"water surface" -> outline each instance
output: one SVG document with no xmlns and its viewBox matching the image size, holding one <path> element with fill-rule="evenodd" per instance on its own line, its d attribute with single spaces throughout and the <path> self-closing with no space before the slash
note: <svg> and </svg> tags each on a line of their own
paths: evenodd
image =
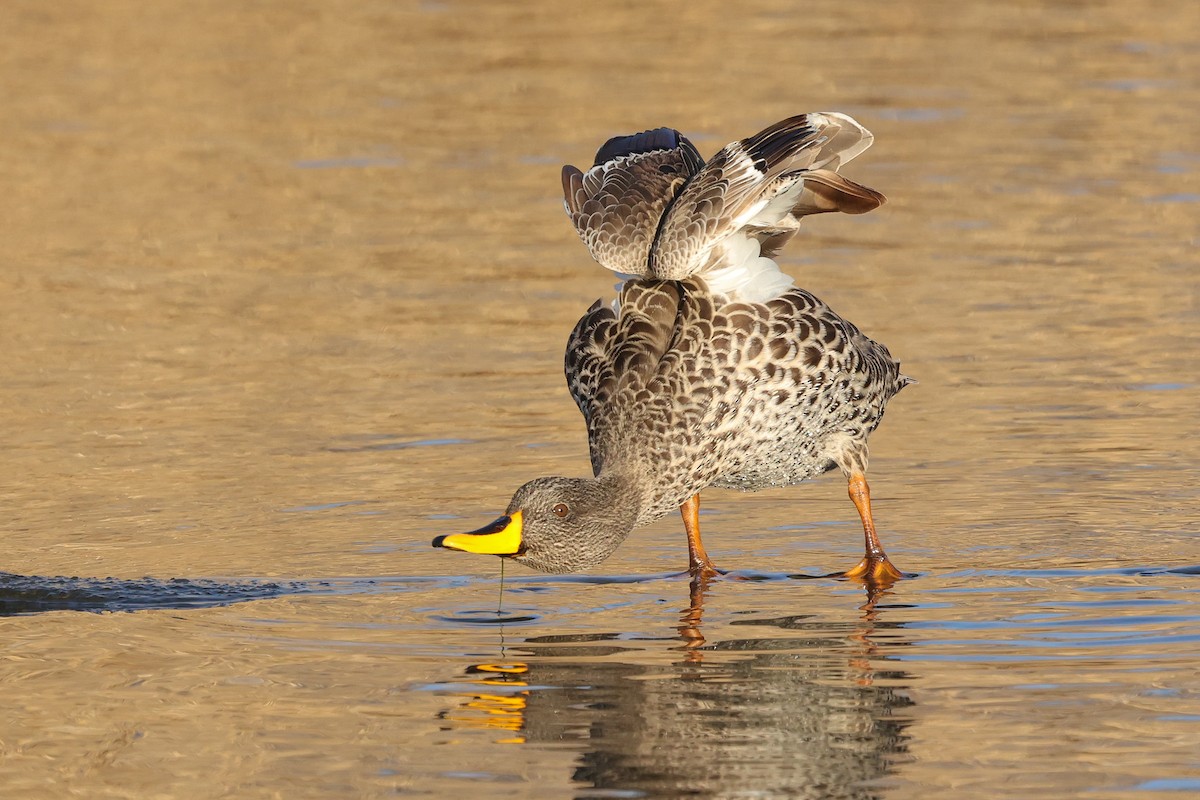
<svg viewBox="0 0 1200 800">
<path fill-rule="evenodd" d="M 699 2 L 667 8 L 446 3 L 212 3 L 194 7 L 12 3 L 2 26 L 0 297 L 3 533 L 0 785 L 10 797 L 482 797 L 1155 798 L 1200 794 L 1199 547 L 1200 286 L 1196 277 L 1200 9 L 1188 2 L 851 5 Z M 561 211 L 559 166 L 585 163 L 604 138 L 664 124 L 684 130 L 705 153 L 799 110 L 851 112 L 878 137 L 847 173 L 891 198 L 868 216 L 814 219 L 784 257 L 786 271 L 895 352 L 920 383 L 897 397 L 872 442 L 871 483 L 883 539 L 898 566 L 916 575 L 872 600 L 856 585 L 820 577 L 857 561 L 862 533 L 838 477 L 764 494 L 706 493 L 704 522 L 710 555 L 733 574 L 696 593 L 679 577 L 687 553 L 677 519 L 644 528 L 592 575 L 550 579 L 509 566 L 502 593 L 497 560 L 429 549 L 431 537 L 489 522 L 527 478 L 587 471 L 586 438 L 559 371 L 569 326 L 614 281 L 590 261 Z"/>
</svg>

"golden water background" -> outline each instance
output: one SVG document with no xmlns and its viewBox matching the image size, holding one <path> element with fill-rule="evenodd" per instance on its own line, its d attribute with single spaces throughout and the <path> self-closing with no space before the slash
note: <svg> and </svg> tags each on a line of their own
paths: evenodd
<svg viewBox="0 0 1200 800">
<path fill-rule="evenodd" d="M 638 3 L 334 2 L 17 2 L 0 9 L 0 407 L 3 573 L 116 579 L 95 589 L 109 611 L 138 592 L 142 610 L 99 614 L 62 610 L 0 618 L 0 795 L 27 798 L 732 796 L 1122 798 L 1200 791 L 1200 583 L 1198 202 L 1200 198 L 1200 6 L 1192 2 Z M 784 269 L 893 351 L 920 383 L 897 397 L 872 442 L 872 487 L 885 544 L 899 566 L 914 572 L 869 613 L 846 583 L 783 579 L 852 565 L 862 537 L 840 479 L 753 495 L 710 492 L 705 541 L 720 566 L 774 575 L 764 582 L 719 582 L 705 600 L 700 649 L 677 631 L 688 585 L 672 579 L 620 582 L 685 566 L 677 519 L 639 531 L 587 583 L 510 574 L 505 625 L 484 624 L 499 594 L 494 560 L 430 550 L 430 537 L 488 522 L 529 477 L 587 472 L 584 429 L 561 380 L 561 348 L 572 323 L 614 280 L 589 260 L 560 209 L 559 166 L 586 163 L 604 138 L 666 124 L 686 132 L 705 153 L 805 109 L 850 112 L 878 137 L 846 174 L 889 195 L 889 205 L 865 217 L 817 217 L 784 255 Z M 263 599 L 221 605 L 254 580 L 275 582 Z M 191 608 L 170 579 L 198 582 Z M 32 580 L 31 598 L 54 597 L 54 583 Z"/>
</svg>

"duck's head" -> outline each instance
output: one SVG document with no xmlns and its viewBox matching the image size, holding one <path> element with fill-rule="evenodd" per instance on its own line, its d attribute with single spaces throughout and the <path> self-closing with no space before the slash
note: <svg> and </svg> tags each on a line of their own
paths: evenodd
<svg viewBox="0 0 1200 800">
<path fill-rule="evenodd" d="M 622 499 L 618 484 L 609 481 L 581 478 L 548 477 L 530 481 L 517 490 L 505 514 L 487 526 L 473 532 L 440 536 L 432 541 L 433 546 L 474 553 L 490 554 L 510 558 L 536 570 L 555 573 L 575 572 L 602 562 L 615 550 L 633 528 L 638 514 L 635 504 L 627 498 Z"/>
</svg>

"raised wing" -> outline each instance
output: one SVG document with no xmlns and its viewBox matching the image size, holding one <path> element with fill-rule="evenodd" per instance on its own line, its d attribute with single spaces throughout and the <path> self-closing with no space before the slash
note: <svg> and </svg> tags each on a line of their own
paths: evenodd
<svg viewBox="0 0 1200 800">
<path fill-rule="evenodd" d="M 801 216 L 829 211 L 865 213 L 886 201 L 882 194 L 837 175 L 836 169 L 868 148 L 873 140 L 871 133 L 844 114 L 830 112 L 799 115 L 776 123 L 752 137 L 727 145 L 686 183 L 663 215 L 649 254 L 649 273 L 658 278 L 678 280 L 730 264 L 723 243 L 740 232 L 775 250 L 795 231 Z"/>
<path fill-rule="evenodd" d="M 684 185 L 703 165 L 703 159 L 693 145 L 677 131 L 666 127 L 633 135 L 610 139 L 597 153 L 594 165 L 585 173 L 570 165 L 564 166 L 562 173 L 565 207 L 577 232 L 597 262 L 616 273 L 647 276 L 650 251 L 664 213 Z"/>
</svg>

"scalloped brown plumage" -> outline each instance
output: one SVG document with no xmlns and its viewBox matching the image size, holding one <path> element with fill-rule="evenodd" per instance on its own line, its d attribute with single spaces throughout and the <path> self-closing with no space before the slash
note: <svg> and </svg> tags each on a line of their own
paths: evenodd
<svg viewBox="0 0 1200 800">
<path fill-rule="evenodd" d="M 794 116 L 727 147 L 705 164 L 687 139 L 666 127 L 608 141 L 587 173 L 564 167 L 565 208 L 593 256 L 609 269 L 639 276 L 625 282 L 616 304 L 594 303 L 575 326 L 567 344 L 564 365 L 569 389 L 586 422 L 594 478 L 539 478 L 517 489 L 504 517 L 478 532 L 437 538 L 435 545 L 508 556 L 537 569 L 560 573 L 586 568 L 605 560 L 635 527 L 680 509 L 688 536 L 690 572 L 699 578 L 717 573 L 701 543 L 698 517 L 699 493 L 710 486 L 751 490 L 797 483 L 839 466 L 863 522 L 866 552 L 860 565 L 844 574 L 883 586 L 901 577 L 885 556 L 874 527 L 866 481 L 867 441 L 892 396 L 910 382 L 889 352 L 810 293 L 778 279 L 778 267 L 760 255 L 760 248 L 776 248 L 793 234 L 802 216 L 829 211 L 860 213 L 879 207 L 884 197 L 837 174 L 838 167 L 867 148 L 872 136 L 847 116 L 829 113 Z"/>
</svg>

